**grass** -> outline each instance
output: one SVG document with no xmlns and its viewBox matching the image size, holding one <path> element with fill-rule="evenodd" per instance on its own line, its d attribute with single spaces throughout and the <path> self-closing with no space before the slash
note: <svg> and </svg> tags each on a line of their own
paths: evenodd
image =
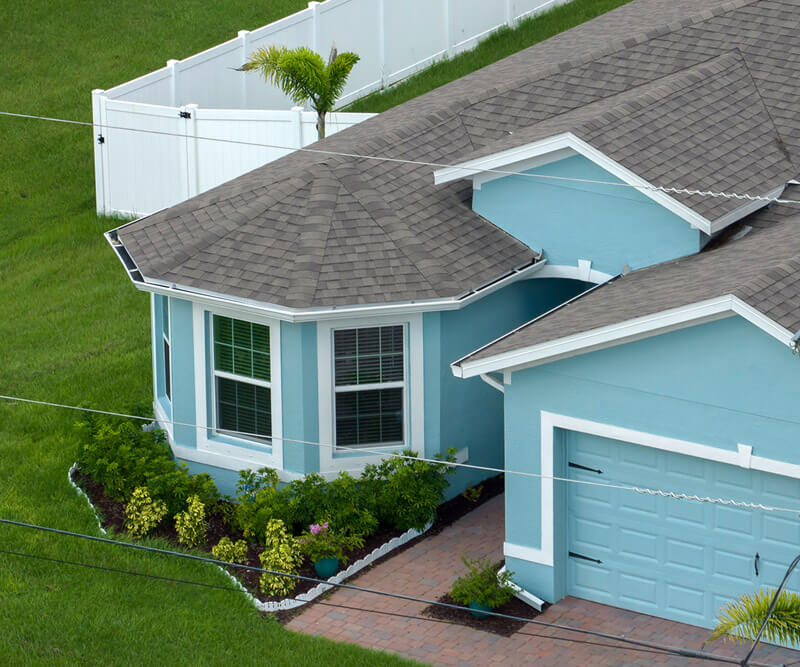
<svg viewBox="0 0 800 667">
<path fill-rule="evenodd" d="M 629 2 L 631 0 L 573 0 L 566 4 L 560 5 L 537 16 L 525 19 L 513 28 L 502 28 L 479 43 L 476 48 L 449 59 L 444 59 L 409 78 L 387 89 L 370 94 L 344 107 L 342 111 L 359 112 L 381 112 L 423 94 L 559 33 Z"/>
<path fill-rule="evenodd" d="M 100 234 L 114 223 L 95 216 L 91 128 L 0 117 L 0 393 L 138 413 L 149 410 L 151 387 L 148 298 L 133 288 Z M 392 657 L 289 632 L 258 614 L 241 595 L 27 559 L 0 552 L 0 642 L 4 664 L 139 664 L 143 662 L 202 665 L 234 661 L 238 664 L 376 664 L 405 662 Z M 91 120 L 90 90 L 110 87 L 162 66 L 167 59 L 185 57 L 233 36 L 239 29 L 256 27 L 306 6 L 305 0 L 230 0 L 226 2 L 146 0 L 55 0 L 30 3 L 0 0 L 2 59 L 0 70 L 0 110 Z M 98 533 L 91 511 L 67 483 L 66 474 L 78 447 L 72 431 L 77 413 L 0 401 L 0 516 L 82 532 Z M 617 5 L 623 0 L 579 1 L 489 39 L 474 52 L 443 63 L 397 87 L 357 103 L 357 109 L 382 110 Z M 229 581 L 210 566 L 177 561 L 107 546 L 0 525 L 0 550 L 24 552 L 224 586 Z"/>
<path fill-rule="evenodd" d="M 147 297 L 133 288 L 100 234 L 113 223 L 95 217 L 91 129 L 0 117 L 0 393 L 115 409 L 148 411 L 151 388 Z M 410 664 L 403 660 L 348 645 L 292 633 L 262 616 L 239 594 L 37 561 L 0 553 L 0 644 L 3 664 L 264 664 Z M 238 29 L 256 27 L 307 5 L 305 0 L 229 1 L 185 0 L 179 3 L 151 0 L 66 0 L 29 3 L 1 0 L 0 109 L 90 120 L 90 89 L 107 88 L 163 65 L 166 59 L 184 57 L 233 36 Z M 80 414 L 55 409 L 0 403 L 0 516 L 94 534 L 98 529 L 86 504 L 67 483 L 66 473 L 78 446 L 70 429 Z M 220 585 L 230 582 L 212 567 L 0 525 L 0 548 Z"/>
</svg>

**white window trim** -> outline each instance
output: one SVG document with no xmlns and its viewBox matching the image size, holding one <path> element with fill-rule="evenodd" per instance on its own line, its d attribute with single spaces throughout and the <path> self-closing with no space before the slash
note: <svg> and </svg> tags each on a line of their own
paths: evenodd
<svg viewBox="0 0 800 667">
<path fill-rule="evenodd" d="M 170 442 L 173 441 L 174 430 L 171 421 L 171 415 L 166 414 L 159 398 L 158 383 L 158 366 L 157 359 L 160 352 L 159 347 L 161 340 L 158 336 L 155 301 L 155 294 L 151 294 L 150 304 L 151 314 L 151 345 L 153 388 L 153 398 L 154 416 L 161 426 L 167 433 Z M 168 309 L 170 308 L 169 297 L 162 295 L 163 298 L 168 299 L 167 304 Z M 172 350 L 170 344 L 170 364 L 172 360 Z M 169 399 L 170 409 L 173 401 Z M 170 328 L 172 319 L 170 316 Z"/>
<path fill-rule="evenodd" d="M 165 382 L 165 396 L 171 405 L 172 402 L 173 387 L 172 366 L 172 352 L 170 338 L 167 333 L 162 333 L 163 343 L 166 343 L 166 347 L 169 351 L 169 364 L 167 364 L 166 355 L 165 358 L 164 368 L 165 376 L 164 380 Z"/>
<path fill-rule="evenodd" d="M 238 470 L 244 467 L 272 467 L 278 469 L 283 467 L 280 330 L 280 321 L 256 313 L 246 316 L 222 307 L 206 308 L 197 302 L 193 302 L 194 357 L 196 421 L 199 427 L 197 431 L 197 451 L 216 456 L 214 465 L 231 470 Z M 271 388 L 272 434 L 269 445 L 263 444 L 263 449 L 254 448 L 262 444 L 259 440 L 224 434 L 218 435 L 234 442 L 242 442 L 241 446 L 215 439 L 216 387 L 207 392 L 207 376 L 213 377 L 222 376 Z M 213 314 L 264 325 L 270 327 L 270 383 L 218 371 L 213 367 Z M 206 317 L 210 319 L 212 341 L 206 341 Z M 208 412 L 213 415 L 212 424 L 208 423 Z M 210 354 L 206 354 L 207 345 L 211 345 Z M 207 367 L 208 358 L 212 364 Z M 208 459 L 207 455 L 198 458 Z M 211 397 L 209 406 L 207 397 Z"/>
<path fill-rule="evenodd" d="M 415 313 L 403 316 L 360 318 L 317 322 L 317 333 L 319 427 L 320 445 L 319 450 L 321 474 L 342 471 L 360 472 L 366 464 L 379 462 L 386 454 L 368 453 L 362 456 L 353 455 L 349 449 L 342 455 L 334 456 L 335 428 L 333 354 L 333 330 L 344 329 L 405 325 L 404 349 L 406 373 L 404 398 L 405 440 L 404 445 L 380 445 L 367 447 L 371 450 L 384 451 L 388 454 L 403 448 L 411 449 L 417 452 L 424 452 L 424 383 L 422 313 Z M 384 387 L 395 383 L 382 383 L 378 386 Z"/>
<path fill-rule="evenodd" d="M 554 456 L 554 436 L 556 428 L 593 435 L 651 448 L 793 478 L 800 479 L 800 465 L 752 455 L 752 446 L 738 444 L 736 450 L 716 447 L 569 416 L 541 411 L 540 416 L 540 473 L 544 476 L 541 480 L 541 527 L 540 548 L 504 542 L 504 555 L 552 567 L 554 563 L 554 496 L 553 492 Z"/>
</svg>

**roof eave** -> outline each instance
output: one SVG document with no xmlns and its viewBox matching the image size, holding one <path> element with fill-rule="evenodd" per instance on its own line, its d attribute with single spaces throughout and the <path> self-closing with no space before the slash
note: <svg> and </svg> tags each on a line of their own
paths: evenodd
<svg viewBox="0 0 800 667">
<path fill-rule="evenodd" d="M 469 360 L 477 351 L 451 365 L 451 370 L 456 377 L 467 378 L 491 372 L 511 372 L 602 349 L 736 315 L 743 317 L 790 348 L 795 346 L 792 332 L 732 294 L 725 294 L 717 297 L 602 327 L 480 359 Z"/>
<path fill-rule="evenodd" d="M 512 165 L 563 149 L 571 149 L 582 155 L 621 180 L 624 183 L 614 185 L 634 187 L 646 196 L 683 219 L 691 225 L 707 234 L 712 234 L 712 223 L 708 219 L 639 176 L 571 132 L 565 132 L 496 153 L 475 158 L 434 172 L 434 183 L 438 185 L 460 179 L 471 179 L 480 173 L 490 173 L 510 175 L 516 172 L 503 169 Z"/>
</svg>

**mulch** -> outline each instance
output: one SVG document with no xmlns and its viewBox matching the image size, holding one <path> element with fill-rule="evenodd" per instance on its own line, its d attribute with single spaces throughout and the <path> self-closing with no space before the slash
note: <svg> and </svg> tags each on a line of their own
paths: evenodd
<svg viewBox="0 0 800 667">
<path fill-rule="evenodd" d="M 468 612 L 434 605 L 430 605 L 421 611 L 422 615 L 431 618 L 455 623 L 475 629 L 489 632 L 506 637 L 513 635 L 527 625 L 524 621 L 490 616 L 479 618 Z M 509 602 L 493 610 L 494 612 L 529 619 L 534 619 L 541 613 L 527 604 L 516 598 L 512 598 Z M 461 606 L 452 599 L 448 593 L 438 597 L 437 602 Z"/>
<path fill-rule="evenodd" d="M 429 531 L 392 551 L 361 572 L 365 572 L 378 562 L 397 554 L 428 536 L 437 534 L 467 513 L 504 491 L 504 482 L 502 474 L 480 483 L 481 492 L 477 500 L 469 500 L 463 495 L 459 495 L 439 506 L 436 519 Z M 97 510 L 103 528 L 125 534 L 125 517 L 124 504 L 109 497 L 101 484 L 78 469 L 73 474 L 74 481 L 86 493 Z M 224 535 L 234 540 L 242 538 L 242 534 L 226 522 L 224 518 L 230 512 L 229 501 L 221 500 L 216 510 L 209 513 L 208 522 L 207 541 L 197 548 L 210 554 L 212 548 Z M 263 602 L 280 600 L 285 598 L 262 594 L 259 588 L 260 573 L 226 565 L 227 570 L 239 580 L 252 595 Z M 350 551 L 348 564 L 356 561 L 405 531 L 382 530 L 365 540 L 363 547 Z M 171 522 L 165 522 L 152 533 L 150 537 L 161 537 L 179 547 L 177 532 Z M 258 568 L 262 567 L 259 556 L 264 548 L 250 542 L 246 564 Z M 306 592 L 318 584 L 314 581 L 299 581 L 291 595 L 296 596 Z M 318 578 L 312 563 L 307 559 L 298 571 L 299 575 L 312 578 Z M 285 622 L 295 615 L 291 613 L 279 613 L 278 620 Z"/>
</svg>

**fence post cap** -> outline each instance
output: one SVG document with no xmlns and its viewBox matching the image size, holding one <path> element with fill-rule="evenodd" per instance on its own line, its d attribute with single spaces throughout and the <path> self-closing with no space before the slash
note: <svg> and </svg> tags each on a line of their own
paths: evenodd
<svg viewBox="0 0 800 667">
<path fill-rule="evenodd" d="M 105 89 L 101 89 L 97 88 L 99 89 L 94 89 L 91 91 L 92 95 L 99 95 L 105 92 Z"/>
<path fill-rule="evenodd" d="M 179 63 L 181 61 L 177 59 L 170 59 L 166 61 L 166 66 L 168 67 L 172 67 Z"/>
<path fill-rule="evenodd" d="M 238 37 L 242 38 L 250 34 L 250 31 L 248 30 L 239 30 L 237 34 Z"/>
</svg>

